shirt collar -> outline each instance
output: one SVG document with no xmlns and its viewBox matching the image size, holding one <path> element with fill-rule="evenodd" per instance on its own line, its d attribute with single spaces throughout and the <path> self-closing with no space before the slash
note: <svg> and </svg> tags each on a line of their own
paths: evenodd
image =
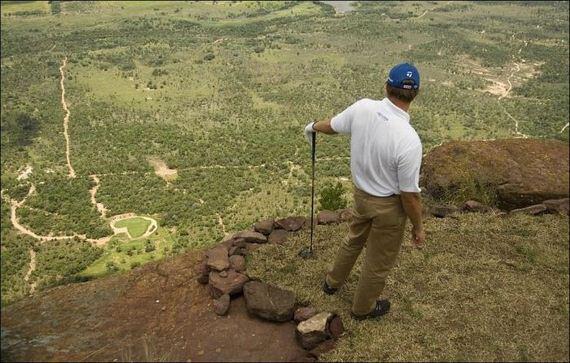
<svg viewBox="0 0 570 363">
<path fill-rule="evenodd" d="M 392 103 L 387 97 L 383 99 L 384 103 L 389 110 L 393 113 L 400 117 L 401 117 L 408 122 L 410 121 L 410 117 L 408 113 L 397 106 L 393 103 Z"/>
</svg>

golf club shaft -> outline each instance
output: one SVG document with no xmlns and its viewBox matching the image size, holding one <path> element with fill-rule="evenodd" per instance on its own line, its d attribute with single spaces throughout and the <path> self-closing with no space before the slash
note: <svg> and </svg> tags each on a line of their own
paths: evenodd
<svg viewBox="0 0 570 363">
<path fill-rule="evenodd" d="M 311 223 L 310 230 L 310 251 L 312 254 L 313 246 L 314 224 L 314 205 L 315 183 L 315 170 L 316 148 L 316 137 L 317 133 L 313 131 L 312 138 L 312 175 L 311 198 L 311 210 L 310 225 Z"/>
</svg>

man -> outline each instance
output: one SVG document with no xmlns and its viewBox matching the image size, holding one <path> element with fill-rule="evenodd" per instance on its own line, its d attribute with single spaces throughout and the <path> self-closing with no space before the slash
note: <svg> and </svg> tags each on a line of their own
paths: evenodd
<svg viewBox="0 0 570 363">
<path fill-rule="evenodd" d="M 416 132 L 409 122 L 408 108 L 419 91 L 420 79 L 418 70 L 412 64 L 404 63 L 392 67 L 385 85 L 387 97 L 382 100 L 361 99 L 330 120 L 309 123 L 304 130 L 309 143 L 315 132 L 330 134 L 342 133 L 351 135 L 351 170 L 353 182 L 355 187 L 353 217 L 347 238 L 340 248 L 332 269 L 326 276 L 323 285 L 323 291 L 328 294 L 334 294 L 347 278 L 362 249 L 366 244 L 366 252 L 361 274 L 352 305 L 352 317 L 356 319 L 375 318 L 386 314 L 390 308 L 389 300 L 377 300 L 384 288 L 387 275 L 394 264 L 400 249 L 407 215 L 412 222 L 412 243 L 420 249 L 426 239 L 422 223 L 419 175 L 422 156 L 422 144 Z"/>
</svg>

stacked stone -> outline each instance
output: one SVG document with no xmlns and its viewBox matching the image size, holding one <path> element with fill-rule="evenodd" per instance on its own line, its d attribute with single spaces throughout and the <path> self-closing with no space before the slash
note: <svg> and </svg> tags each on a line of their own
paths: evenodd
<svg viewBox="0 0 570 363">
<path fill-rule="evenodd" d="M 570 198 L 563 198 L 559 199 L 546 200 L 539 204 L 532 205 L 522 208 L 514 209 L 508 212 L 501 211 L 489 206 L 483 204 L 477 201 L 471 200 L 466 202 L 459 208 L 455 206 L 445 205 L 438 205 L 432 206 L 429 210 L 429 214 L 438 218 L 446 218 L 460 212 L 472 212 L 483 213 L 492 212 L 499 216 L 504 216 L 518 214 L 536 215 L 549 214 L 556 214 L 569 215 L 569 204 Z"/>
<path fill-rule="evenodd" d="M 253 226 L 253 230 L 238 232 L 207 251 L 204 259 L 197 267 L 197 281 L 202 284 L 207 284 L 214 302 L 213 306 L 215 313 L 222 316 L 227 314 L 233 297 L 243 294 L 249 314 L 262 319 L 275 322 L 293 321 L 298 324 L 296 330 L 298 340 L 302 347 L 308 351 L 307 359 L 317 359 L 319 355 L 334 348 L 336 339 L 341 335 L 344 329 L 340 317 L 335 314 L 326 312 L 317 313 L 316 309 L 309 307 L 301 307 L 297 309 L 296 297 L 293 292 L 259 281 L 250 280 L 246 272 L 245 256 L 265 243 L 282 244 L 287 242 L 289 234 L 301 230 L 306 224 L 306 217 L 289 217 L 276 220 L 270 219 L 257 222 Z M 317 216 L 316 224 L 336 224 L 350 220 L 352 214 L 348 208 L 340 211 L 322 211 Z"/>
<path fill-rule="evenodd" d="M 219 315 L 224 315 L 228 313 L 232 297 L 241 295 L 245 284 L 250 280 L 246 273 L 246 267 L 245 256 L 265 243 L 281 244 L 286 243 L 290 233 L 300 230 L 305 224 L 307 218 L 294 216 L 277 220 L 269 219 L 255 223 L 252 230 L 238 232 L 207 251 L 204 260 L 197 266 L 197 281 L 202 284 L 207 284 L 211 295 L 214 300 L 214 311 Z"/>
</svg>

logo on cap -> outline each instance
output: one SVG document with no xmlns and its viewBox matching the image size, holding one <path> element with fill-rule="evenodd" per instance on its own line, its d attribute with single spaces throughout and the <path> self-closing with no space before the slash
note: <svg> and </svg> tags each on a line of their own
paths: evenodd
<svg viewBox="0 0 570 363">
<path fill-rule="evenodd" d="M 413 73 L 410 71 L 409 70 L 406 74 L 406 77 L 412 77 Z"/>
</svg>

